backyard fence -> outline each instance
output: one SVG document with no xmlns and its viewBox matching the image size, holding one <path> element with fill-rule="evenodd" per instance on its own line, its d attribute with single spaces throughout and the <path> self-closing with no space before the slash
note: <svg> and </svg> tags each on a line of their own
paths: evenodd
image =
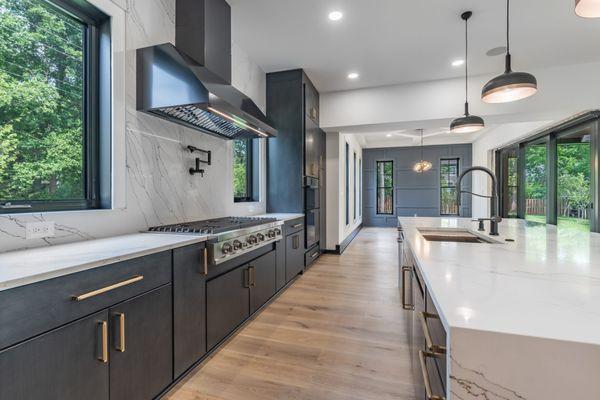
<svg viewBox="0 0 600 400">
<path fill-rule="evenodd" d="M 589 211 L 589 207 L 575 207 L 571 205 L 568 199 L 560 199 L 558 206 L 558 212 L 559 216 L 566 217 L 571 217 L 583 219 L 588 219 Z M 526 215 L 546 215 L 546 199 L 526 199 Z"/>
</svg>

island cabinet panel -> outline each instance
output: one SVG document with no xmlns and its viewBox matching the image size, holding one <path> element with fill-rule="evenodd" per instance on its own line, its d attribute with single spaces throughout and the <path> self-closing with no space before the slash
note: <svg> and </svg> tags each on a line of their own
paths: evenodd
<svg viewBox="0 0 600 400">
<path fill-rule="evenodd" d="M 433 345 L 447 347 L 446 338 L 446 332 L 442 322 L 439 317 L 439 313 L 435 306 L 429 290 L 427 290 L 426 297 L 426 312 L 433 317 L 428 318 L 427 322 Z M 445 391 L 447 387 L 446 376 L 446 357 L 434 358 L 437 369 L 436 372 L 439 378 L 443 391 Z"/>
<path fill-rule="evenodd" d="M 419 316 L 419 314 L 425 311 L 425 297 L 423 283 L 415 267 L 412 268 L 410 281 L 411 285 L 412 303 L 414 307 L 410 317 L 411 321 L 409 335 L 409 346 L 411 350 L 411 356 L 410 360 L 411 368 L 413 372 L 413 376 L 417 377 L 417 381 L 415 387 L 415 397 L 418 399 L 425 399 L 425 385 L 422 379 L 422 372 L 419 352 L 425 350 L 425 340 Z"/>
<path fill-rule="evenodd" d="M 262 256 L 251 262 L 249 267 L 252 271 L 250 293 L 250 312 L 253 313 L 269 300 L 276 292 L 276 256 L 275 252 L 271 252 Z"/>
<path fill-rule="evenodd" d="M 4 348 L 108 307 L 171 281 L 171 250 L 117 263 L 8 290 L 0 291 L 0 349 Z M 72 297 L 87 294 L 95 294 L 78 301 Z"/>
<path fill-rule="evenodd" d="M 209 350 L 216 345 L 248 317 L 250 308 L 249 304 L 250 300 L 248 291 L 249 289 L 249 269 L 247 264 L 217 277 L 207 282 L 207 345 Z"/>
<path fill-rule="evenodd" d="M 111 333 L 110 360 L 110 400 L 146 400 L 154 398 L 173 381 L 172 355 L 172 288 L 169 284 L 161 287 L 112 307 L 109 311 Z"/>
<path fill-rule="evenodd" d="M 286 243 L 284 238 L 275 243 L 276 263 L 276 290 L 279 291 L 285 286 L 286 282 Z"/>
<path fill-rule="evenodd" d="M 207 352 L 206 343 L 206 277 L 205 254 L 207 250 L 204 244 L 188 246 L 173 250 L 173 296 L 174 368 L 174 374 L 177 378 L 203 356 Z"/>
<path fill-rule="evenodd" d="M 304 229 L 290 235 L 286 236 L 286 282 L 290 281 L 303 270 L 304 266 Z"/>
<path fill-rule="evenodd" d="M 82 400 L 109 400 L 109 364 L 101 360 L 103 352 L 108 352 L 108 312 L 105 310 L 46 333 L 0 352 L 0 399 L 28 400 L 41 399 Z M 103 323 L 106 327 L 103 333 Z"/>
</svg>

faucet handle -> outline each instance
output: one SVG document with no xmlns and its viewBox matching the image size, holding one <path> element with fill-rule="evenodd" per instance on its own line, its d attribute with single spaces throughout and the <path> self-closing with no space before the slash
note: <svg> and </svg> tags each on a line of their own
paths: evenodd
<svg viewBox="0 0 600 400">
<path fill-rule="evenodd" d="M 483 218 L 480 218 L 472 220 L 472 222 L 479 222 L 478 231 L 485 231 L 484 225 L 484 221 L 488 220 L 490 219 Z"/>
</svg>

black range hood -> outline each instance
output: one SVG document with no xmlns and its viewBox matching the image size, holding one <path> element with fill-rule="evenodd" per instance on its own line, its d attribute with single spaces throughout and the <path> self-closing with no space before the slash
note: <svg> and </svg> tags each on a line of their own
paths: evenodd
<svg viewBox="0 0 600 400">
<path fill-rule="evenodd" d="M 137 109 L 144 112 L 226 139 L 235 139 L 276 136 L 277 131 L 269 125 L 266 117 L 252 100 L 231 85 L 231 39 L 230 8 L 225 0 L 176 0 L 176 45 L 169 43 L 143 48 L 137 50 Z"/>
</svg>

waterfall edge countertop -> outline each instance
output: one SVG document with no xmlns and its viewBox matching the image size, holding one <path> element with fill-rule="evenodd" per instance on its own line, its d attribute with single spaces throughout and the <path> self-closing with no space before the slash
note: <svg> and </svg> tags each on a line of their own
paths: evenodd
<svg viewBox="0 0 600 400">
<path fill-rule="evenodd" d="M 193 235 L 153 233 L 138 233 L 107 238 L 8 252 L 0 254 L 0 291 L 38 282 L 102 266 L 204 241 L 208 240 L 206 235 L 200 236 Z"/>
<path fill-rule="evenodd" d="M 465 218 L 439 218 L 399 217 L 398 222 L 402 226 L 405 240 L 421 273 L 447 331 L 449 397 L 460 399 L 535 399 L 600 398 L 600 383 L 597 377 L 600 370 L 600 234 L 579 231 L 514 219 L 504 220 L 499 224 L 499 236 L 488 236 L 488 222 L 485 232 L 477 232 L 477 223 Z M 496 244 L 426 241 L 417 228 L 465 228 L 501 242 Z M 506 242 L 507 237 L 515 242 Z"/>
</svg>

